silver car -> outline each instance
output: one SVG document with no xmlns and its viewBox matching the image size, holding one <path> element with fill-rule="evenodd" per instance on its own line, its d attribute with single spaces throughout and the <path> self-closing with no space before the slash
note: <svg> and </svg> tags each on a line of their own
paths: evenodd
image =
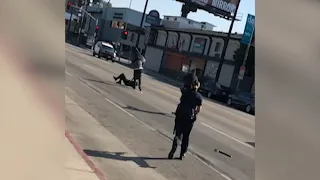
<svg viewBox="0 0 320 180">
<path fill-rule="evenodd" d="M 116 58 L 116 53 L 117 53 L 114 48 L 113 45 L 112 45 L 109 43 L 101 41 L 99 41 L 94 45 L 93 50 L 93 56 L 99 55 L 98 56 L 98 58 L 104 57 L 105 58 L 108 60 L 112 60 L 112 62 L 114 62 Z"/>
</svg>

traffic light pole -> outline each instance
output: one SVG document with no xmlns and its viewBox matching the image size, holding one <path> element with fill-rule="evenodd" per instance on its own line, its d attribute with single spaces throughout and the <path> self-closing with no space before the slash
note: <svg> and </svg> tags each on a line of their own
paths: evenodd
<svg viewBox="0 0 320 180">
<path fill-rule="evenodd" d="M 146 0 L 146 1 L 143 13 L 140 24 L 139 31 L 136 44 L 136 47 L 139 48 L 140 34 L 141 36 L 142 28 L 145 16 L 148 3 L 149 0 Z"/>
<path fill-rule="evenodd" d="M 84 20 L 85 13 L 81 13 L 82 15 L 81 19 L 80 26 L 78 33 L 78 39 L 77 40 L 78 44 L 80 44 L 81 32 Z M 87 0 L 85 0 L 84 11 L 87 12 Z"/>
<path fill-rule="evenodd" d="M 70 12 L 71 12 L 70 15 L 68 26 L 67 31 L 68 34 L 70 32 L 70 28 L 72 19 L 73 11 L 74 10 L 72 6 L 70 7 L 72 8 Z"/>
<path fill-rule="evenodd" d="M 253 33 L 250 38 L 249 44 L 248 44 L 245 52 L 245 56 L 243 61 L 242 66 L 245 66 L 247 61 L 248 55 L 250 50 L 253 37 Z M 241 80 L 238 76 L 237 86 L 236 87 L 236 91 L 240 90 L 239 89 L 240 84 Z M 255 30 L 254 28 L 253 31 Z"/>
<path fill-rule="evenodd" d="M 219 80 L 219 78 L 221 73 L 222 67 L 224 63 L 227 49 L 228 45 L 231 35 L 234 23 L 236 19 L 236 17 L 239 7 L 241 0 L 239 0 L 238 4 L 237 5 L 233 16 L 232 19 L 227 36 L 227 38 L 225 40 L 221 56 L 219 63 L 219 65 L 216 73 L 215 80 L 217 83 Z"/>
</svg>

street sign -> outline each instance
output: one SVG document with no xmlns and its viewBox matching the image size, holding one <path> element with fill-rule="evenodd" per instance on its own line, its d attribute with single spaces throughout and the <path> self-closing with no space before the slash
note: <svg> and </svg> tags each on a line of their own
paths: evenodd
<svg viewBox="0 0 320 180">
<path fill-rule="evenodd" d="M 255 27 L 255 17 L 254 15 L 248 14 L 246 23 L 243 35 L 242 34 L 242 38 L 241 43 L 248 45 L 250 43 L 251 39 L 251 38 L 253 35 Z"/>
<path fill-rule="evenodd" d="M 241 66 L 240 69 L 238 79 L 242 80 L 244 76 L 246 71 L 246 67 L 245 66 Z"/>
<path fill-rule="evenodd" d="M 151 10 L 147 16 L 146 17 L 146 22 L 152 25 L 160 25 L 160 23 L 161 21 L 159 12 L 155 10 Z"/>
</svg>

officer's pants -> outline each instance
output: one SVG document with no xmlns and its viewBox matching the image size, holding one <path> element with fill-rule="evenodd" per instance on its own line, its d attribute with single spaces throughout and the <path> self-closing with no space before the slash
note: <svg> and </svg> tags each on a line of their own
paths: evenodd
<svg viewBox="0 0 320 180">
<path fill-rule="evenodd" d="M 189 119 L 177 119 L 176 122 L 175 137 L 173 141 L 172 150 L 173 151 L 175 151 L 178 145 L 178 140 L 181 140 L 181 150 L 180 155 L 184 155 L 187 151 L 189 143 L 189 138 L 191 131 L 193 127 L 193 122 L 189 121 L 187 120 Z"/>
</svg>

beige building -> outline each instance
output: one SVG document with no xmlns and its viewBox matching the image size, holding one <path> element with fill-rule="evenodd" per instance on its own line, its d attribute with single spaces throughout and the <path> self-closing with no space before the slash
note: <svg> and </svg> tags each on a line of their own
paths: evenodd
<svg viewBox="0 0 320 180">
<path fill-rule="evenodd" d="M 158 72 L 175 79 L 180 79 L 185 73 L 196 68 L 198 77 L 212 78 L 214 80 L 224 45 L 224 40 L 227 36 L 227 34 L 218 32 L 192 29 L 178 29 L 159 27 L 148 28 L 148 35 L 145 41 L 146 45 L 145 54 L 147 61 L 145 67 L 153 71 Z M 240 47 L 241 34 L 233 34 L 228 44 L 227 51 L 219 80 L 219 83 L 228 87 L 232 86 L 233 80 L 235 76 L 234 60 L 233 56 L 235 51 Z"/>
</svg>

